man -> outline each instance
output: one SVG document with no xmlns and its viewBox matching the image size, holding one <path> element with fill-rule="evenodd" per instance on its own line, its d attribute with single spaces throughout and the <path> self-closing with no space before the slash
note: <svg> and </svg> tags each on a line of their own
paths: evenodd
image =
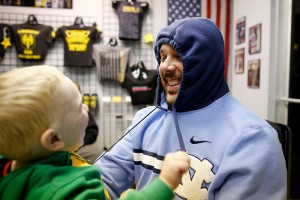
<svg viewBox="0 0 300 200">
<path fill-rule="evenodd" d="M 176 199 L 200 200 L 204 199 L 245 200 L 249 199 L 278 200 L 285 199 L 287 186 L 285 161 L 277 134 L 271 126 L 258 116 L 250 111 L 230 95 L 224 74 L 224 45 L 222 36 L 219 30 L 212 21 L 202 18 L 190 18 L 177 21 L 161 30 L 157 37 L 154 48 L 159 71 L 156 107 L 148 107 L 138 111 L 134 118 L 128 134 L 109 152 L 102 156 L 95 164 L 103 170 L 102 179 L 111 195 L 118 196 L 135 181 L 137 189 L 143 188 L 159 175 L 161 163 L 166 153 L 184 149 L 189 154 L 191 162 L 190 170 L 182 178 L 181 183 L 176 190 Z"/>
</svg>

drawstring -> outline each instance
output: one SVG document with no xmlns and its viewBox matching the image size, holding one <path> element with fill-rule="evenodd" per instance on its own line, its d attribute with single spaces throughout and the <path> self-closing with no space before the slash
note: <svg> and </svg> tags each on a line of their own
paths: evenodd
<svg viewBox="0 0 300 200">
<path fill-rule="evenodd" d="M 95 163 L 109 151 L 122 139 L 130 132 L 139 124 L 146 118 L 155 110 L 156 110 L 156 107 L 152 110 L 143 118 L 137 123 L 129 130 L 118 140 L 109 148 L 94 161 L 94 163 Z"/>
<path fill-rule="evenodd" d="M 177 134 L 180 147 L 180 150 L 185 151 L 186 151 L 186 150 L 183 140 L 180 128 L 178 122 L 176 111 L 176 107 L 175 109 L 174 106 L 172 112 L 174 121 L 176 128 L 176 132 Z"/>
<path fill-rule="evenodd" d="M 176 131 L 178 138 L 181 152 L 182 151 L 186 151 L 186 149 L 183 140 L 181 132 L 179 126 L 176 111 L 175 107 L 172 111 L 172 113 L 176 129 Z M 162 107 L 157 106 L 152 110 L 143 118 L 129 130 L 117 141 L 106 151 L 97 158 L 94 162 L 95 163 L 108 152 L 123 138 L 130 132 L 139 124 L 146 118 L 155 110 L 158 108 L 160 109 L 167 110 Z"/>
</svg>

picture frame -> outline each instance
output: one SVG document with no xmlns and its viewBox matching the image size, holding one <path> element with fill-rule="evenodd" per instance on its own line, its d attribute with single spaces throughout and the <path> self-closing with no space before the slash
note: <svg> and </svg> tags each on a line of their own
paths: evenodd
<svg viewBox="0 0 300 200">
<path fill-rule="evenodd" d="M 260 59 L 253 59 L 248 61 L 248 87 L 251 88 L 259 88 L 260 86 Z"/>
<path fill-rule="evenodd" d="M 240 74 L 244 73 L 244 62 L 245 52 L 244 54 L 245 49 L 243 48 L 239 49 L 238 48 L 235 52 L 235 74 Z"/>
<path fill-rule="evenodd" d="M 236 23 L 236 43 L 237 45 L 245 42 L 246 28 L 246 17 L 241 17 L 243 18 L 238 19 Z"/>
<path fill-rule="evenodd" d="M 249 28 L 249 54 L 255 54 L 261 52 L 261 34 L 262 24 L 260 23 Z"/>
</svg>

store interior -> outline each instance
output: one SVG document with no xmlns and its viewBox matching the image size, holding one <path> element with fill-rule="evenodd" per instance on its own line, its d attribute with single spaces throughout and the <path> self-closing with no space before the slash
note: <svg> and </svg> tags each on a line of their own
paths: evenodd
<svg viewBox="0 0 300 200">
<path fill-rule="evenodd" d="M 122 136 L 130 125 L 135 114 L 140 109 L 154 104 L 155 100 L 156 76 L 157 63 L 154 55 L 153 46 L 156 36 L 160 29 L 177 19 L 190 16 L 194 17 L 198 16 L 210 18 L 216 23 L 218 10 L 216 1 L 200 0 L 193 1 L 193 8 L 188 8 L 192 1 L 158 0 L 127 1 L 133 4 L 139 4 L 141 10 L 137 11 L 141 13 L 138 18 L 129 19 L 122 15 L 118 9 L 122 1 L 102 0 L 28 1 L 4 1 L 0 3 L 1 52 L 0 57 L 0 74 L 15 68 L 36 65 L 50 65 L 55 66 L 71 79 L 80 85 L 84 103 L 89 106 L 91 115 L 95 121 L 98 131 L 92 143 L 79 150 L 79 153 L 86 157 L 92 162 L 102 153 L 115 144 Z M 289 194 L 289 199 L 293 200 L 300 199 L 300 126 L 298 122 L 300 111 L 300 57 L 299 53 L 300 37 L 300 1 L 296 0 L 243 0 L 220 0 L 223 4 L 220 25 L 226 45 L 226 75 L 231 94 L 237 99 L 262 118 L 288 126 L 292 132 L 290 161 Z M 44 37 L 38 37 L 34 31 L 20 33 L 34 24 L 42 24 L 36 31 L 44 32 Z M 134 87 L 148 87 L 147 91 L 141 94 L 132 92 Z M 207 12 L 208 1 L 213 10 Z M 39 48 L 37 52 L 32 53 L 32 48 Z M 132 78 L 134 72 L 138 78 Z M 72 53 L 74 50 L 81 53 Z M 24 28 L 25 23 L 28 27 Z"/>
</svg>

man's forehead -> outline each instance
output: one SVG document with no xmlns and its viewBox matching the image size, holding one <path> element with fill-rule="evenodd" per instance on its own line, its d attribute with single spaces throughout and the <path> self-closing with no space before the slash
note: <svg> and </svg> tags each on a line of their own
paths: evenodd
<svg viewBox="0 0 300 200">
<path fill-rule="evenodd" d="M 159 52 L 160 50 L 160 53 L 164 52 L 164 51 L 172 49 L 173 51 L 174 49 L 171 45 L 167 43 L 163 43 L 161 46 Z"/>
</svg>

